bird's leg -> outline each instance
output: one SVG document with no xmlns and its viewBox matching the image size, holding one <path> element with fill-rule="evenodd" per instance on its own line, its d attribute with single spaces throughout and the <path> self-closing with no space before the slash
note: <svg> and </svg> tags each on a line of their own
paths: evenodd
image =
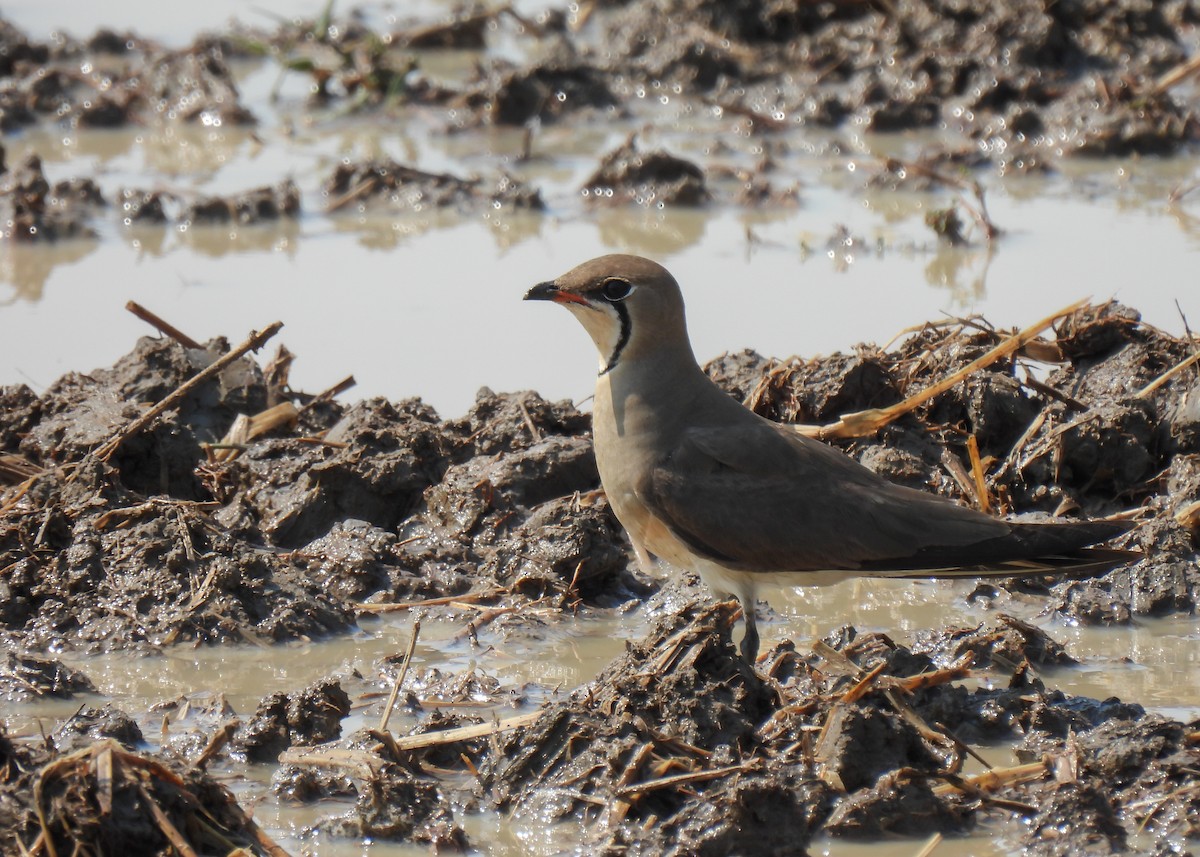
<svg viewBox="0 0 1200 857">
<path fill-rule="evenodd" d="M 653 560 L 651 556 L 644 546 L 631 538 L 631 542 L 641 571 L 649 576 L 655 576 L 655 568 Z"/>
<path fill-rule="evenodd" d="M 754 598 L 740 598 L 742 606 L 745 626 L 745 632 L 740 649 L 743 659 L 752 667 L 756 664 L 760 641 L 759 635 L 756 624 L 756 610 Z"/>
</svg>

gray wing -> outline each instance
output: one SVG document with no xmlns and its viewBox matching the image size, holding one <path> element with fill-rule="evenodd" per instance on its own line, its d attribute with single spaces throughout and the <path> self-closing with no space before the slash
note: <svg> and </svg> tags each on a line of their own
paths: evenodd
<svg viewBox="0 0 1200 857">
<path fill-rule="evenodd" d="M 929 552 L 1006 539 L 1013 529 L 1009 524 L 934 495 L 894 485 L 829 446 L 765 421 L 724 428 L 694 428 L 686 430 L 680 443 L 657 464 L 638 487 L 639 497 L 685 544 L 726 566 L 751 570 L 793 571 L 851 569 L 897 564 Z"/>
</svg>

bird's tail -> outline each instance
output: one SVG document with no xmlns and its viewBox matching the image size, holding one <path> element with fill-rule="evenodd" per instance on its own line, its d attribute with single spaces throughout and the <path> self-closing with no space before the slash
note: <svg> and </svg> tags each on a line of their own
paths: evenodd
<svg viewBox="0 0 1200 857">
<path fill-rule="evenodd" d="M 1076 578 L 1096 576 L 1120 565 L 1140 560 L 1144 556 L 1140 551 L 1104 548 L 1084 548 L 1062 555 L 1039 556 L 1034 558 L 937 567 L 890 569 L 873 569 L 866 573 L 870 576 L 901 579 L 1000 578 L 1044 576 L 1058 576 Z"/>
</svg>

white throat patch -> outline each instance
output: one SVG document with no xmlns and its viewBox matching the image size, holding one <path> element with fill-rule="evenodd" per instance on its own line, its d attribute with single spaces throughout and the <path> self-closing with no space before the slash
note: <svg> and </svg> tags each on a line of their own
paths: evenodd
<svg viewBox="0 0 1200 857">
<path fill-rule="evenodd" d="M 628 335 L 624 330 L 625 323 L 621 314 L 612 304 L 566 304 L 567 308 L 575 315 L 592 339 L 600 355 L 600 368 L 602 372 L 612 368 L 612 360 L 624 345 Z"/>
</svg>

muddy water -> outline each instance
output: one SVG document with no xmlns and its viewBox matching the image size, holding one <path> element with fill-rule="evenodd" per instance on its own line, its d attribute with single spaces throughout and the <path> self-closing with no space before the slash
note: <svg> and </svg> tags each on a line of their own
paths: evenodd
<svg viewBox="0 0 1200 857">
<path fill-rule="evenodd" d="M 266 647 L 173 648 L 164 656 L 131 660 L 127 654 L 67 660 L 93 678 L 101 698 L 136 716 L 152 745 L 160 738 L 159 716 L 149 712 L 153 705 L 185 696 L 198 708 L 221 696 L 237 714 L 246 719 L 263 696 L 274 691 L 293 691 L 327 675 L 371 674 L 381 658 L 404 652 L 412 628 L 408 617 L 363 621 L 359 634 L 324 642 Z M 1037 616 L 1040 605 L 1033 599 L 1002 604 L 1004 611 L 1038 622 L 1082 663 L 1077 668 L 1042 671 L 1046 686 L 1101 699 L 1112 696 L 1141 701 L 1149 710 L 1187 722 L 1200 716 L 1200 642 L 1192 619 L 1146 620 L 1127 628 L 1072 628 Z M 537 703 L 583 684 L 623 649 L 623 640 L 643 638 L 650 624 L 639 613 L 623 618 L 581 618 L 549 630 L 549 639 L 535 648 L 484 639 L 484 649 L 473 648 L 458 639 L 468 617 L 423 624 L 411 667 L 482 671 L 512 686 L 533 685 L 527 701 Z M 967 584 L 862 581 L 771 593 L 772 612 L 759 619 L 766 647 L 781 639 L 794 639 L 801 648 L 845 622 L 863 631 L 879 630 L 906 644 L 923 629 L 958 623 L 972 626 L 995 615 L 967 605 Z M 312 839 L 303 832 L 318 819 L 339 812 L 337 800 L 301 807 L 281 805 L 269 795 L 269 781 L 275 766 L 254 765 L 228 783 L 245 805 L 255 806 L 255 816 L 289 851 L 342 857 L 366 853 L 377 856 L 429 853 L 424 846 L 377 843 L 367 847 L 343 840 Z M 493 855 L 554 855 L 579 848 L 585 834 L 574 825 L 548 825 L 535 818 L 501 819 L 489 814 L 465 813 L 462 821 L 474 844 Z M 5 718 L 11 732 L 33 732 L 73 713 L 82 700 L 10 707 Z M 889 857 L 914 853 L 911 842 L 865 844 L 836 840 L 815 841 L 810 853 L 842 857 Z M 943 846 L 949 853 L 985 856 L 1012 853 L 1004 841 L 993 841 L 984 822 L 974 835 Z M 378 700 L 355 700 L 355 709 L 342 725 L 345 734 L 368 724 L 361 710 L 372 704 L 371 723 L 378 713 Z M 983 745 L 977 748 L 994 767 L 1016 763 L 1007 747 Z M 401 734 L 417 720 L 397 711 L 390 727 Z M 513 708 L 499 708 L 500 718 L 514 713 Z"/>
</svg>

